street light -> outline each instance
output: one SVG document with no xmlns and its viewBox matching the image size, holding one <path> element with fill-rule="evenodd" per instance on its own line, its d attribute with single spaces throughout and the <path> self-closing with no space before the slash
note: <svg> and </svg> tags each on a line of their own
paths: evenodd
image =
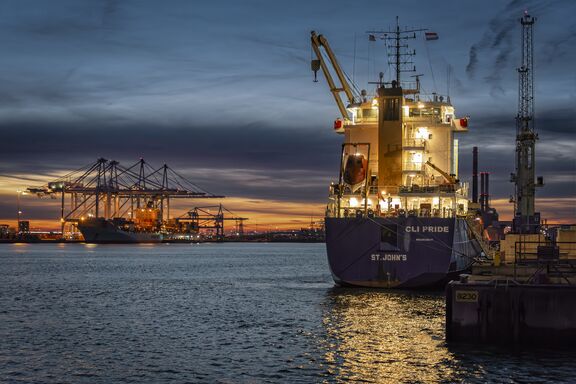
<svg viewBox="0 0 576 384">
<path fill-rule="evenodd" d="M 20 228 L 21 216 L 22 212 L 20 209 L 20 196 L 23 195 L 27 195 L 27 192 L 21 190 L 17 190 L 17 233 L 19 234 L 21 233 Z"/>
</svg>

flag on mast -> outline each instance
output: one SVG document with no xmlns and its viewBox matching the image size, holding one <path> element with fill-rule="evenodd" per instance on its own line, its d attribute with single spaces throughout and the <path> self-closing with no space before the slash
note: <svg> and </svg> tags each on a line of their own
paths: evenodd
<svg viewBox="0 0 576 384">
<path fill-rule="evenodd" d="M 427 41 L 430 40 L 438 40 L 438 34 L 435 32 L 425 32 L 425 38 Z"/>
</svg>

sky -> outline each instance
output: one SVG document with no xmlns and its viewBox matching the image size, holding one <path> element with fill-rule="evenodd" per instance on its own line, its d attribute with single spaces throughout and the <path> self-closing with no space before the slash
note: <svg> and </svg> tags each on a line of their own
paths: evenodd
<svg viewBox="0 0 576 384">
<path fill-rule="evenodd" d="M 417 52 L 415 63 L 425 92 L 449 93 L 459 116 L 470 116 L 470 132 L 460 137 L 460 179 L 470 181 L 472 146 L 480 147 L 480 170 L 491 172 L 492 201 L 504 217 L 512 211 L 507 199 L 514 191 L 508 175 L 514 171 L 515 125 L 518 81 L 516 69 L 520 62 L 520 18 L 525 9 L 538 19 L 534 27 L 536 128 L 540 139 L 537 144 L 537 175 L 543 175 L 546 186 L 537 191 L 537 209 L 551 222 L 576 222 L 576 50 L 576 2 L 569 0 L 489 1 L 414 1 L 409 4 L 387 1 L 330 1 L 214 0 L 209 2 L 185 0 L 148 1 L 144 0 L 1 0 L 0 13 L 0 223 L 12 223 L 16 216 L 16 190 L 45 182 L 104 157 L 129 165 L 141 158 L 156 166 L 166 163 L 211 193 L 228 196 L 221 202 L 234 213 L 251 218 L 250 224 L 269 228 L 291 226 L 297 228 L 323 216 L 329 182 L 337 180 L 341 137 L 332 132 L 332 123 L 339 113 L 321 73 L 317 84 L 310 69 L 310 30 L 326 35 L 343 68 L 360 88 L 374 91 L 367 82 L 376 80 L 380 70 L 390 77 L 383 41 L 369 42 L 366 31 L 392 28 L 398 15 L 401 25 L 438 32 L 439 40 L 426 43 L 421 36 L 410 42 Z M 39 226 L 58 225 L 58 202 L 22 195 L 22 217 Z M 189 204 L 204 205 L 204 200 Z"/>
</svg>

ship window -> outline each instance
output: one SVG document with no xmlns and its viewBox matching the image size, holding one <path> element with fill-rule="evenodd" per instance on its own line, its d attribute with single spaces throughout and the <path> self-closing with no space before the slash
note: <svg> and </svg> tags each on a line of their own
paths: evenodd
<svg viewBox="0 0 576 384">
<path fill-rule="evenodd" d="M 409 116 L 412 117 L 416 117 L 435 116 L 439 116 L 440 114 L 440 108 L 410 108 L 409 112 Z"/>
<path fill-rule="evenodd" d="M 394 121 L 399 120 L 399 115 L 400 103 L 398 98 L 391 98 L 385 100 L 384 109 L 384 114 L 383 119 L 387 121 Z"/>
<path fill-rule="evenodd" d="M 363 119 L 368 120 L 372 120 L 377 118 L 377 110 L 375 109 L 371 109 L 371 108 L 369 109 L 363 109 L 362 111 L 362 115 Z"/>
</svg>

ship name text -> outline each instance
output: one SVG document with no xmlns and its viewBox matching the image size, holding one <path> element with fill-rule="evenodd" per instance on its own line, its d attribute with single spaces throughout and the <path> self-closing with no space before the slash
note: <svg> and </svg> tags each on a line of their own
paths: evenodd
<svg viewBox="0 0 576 384">
<path fill-rule="evenodd" d="M 449 231 L 449 226 L 406 226 L 405 228 L 405 232 L 416 233 L 448 233 Z"/>
<path fill-rule="evenodd" d="M 407 259 L 407 255 L 405 254 L 395 254 L 386 253 L 382 254 L 372 254 L 371 256 L 371 260 L 374 261 L 406 261 Z"/>
</svg>

